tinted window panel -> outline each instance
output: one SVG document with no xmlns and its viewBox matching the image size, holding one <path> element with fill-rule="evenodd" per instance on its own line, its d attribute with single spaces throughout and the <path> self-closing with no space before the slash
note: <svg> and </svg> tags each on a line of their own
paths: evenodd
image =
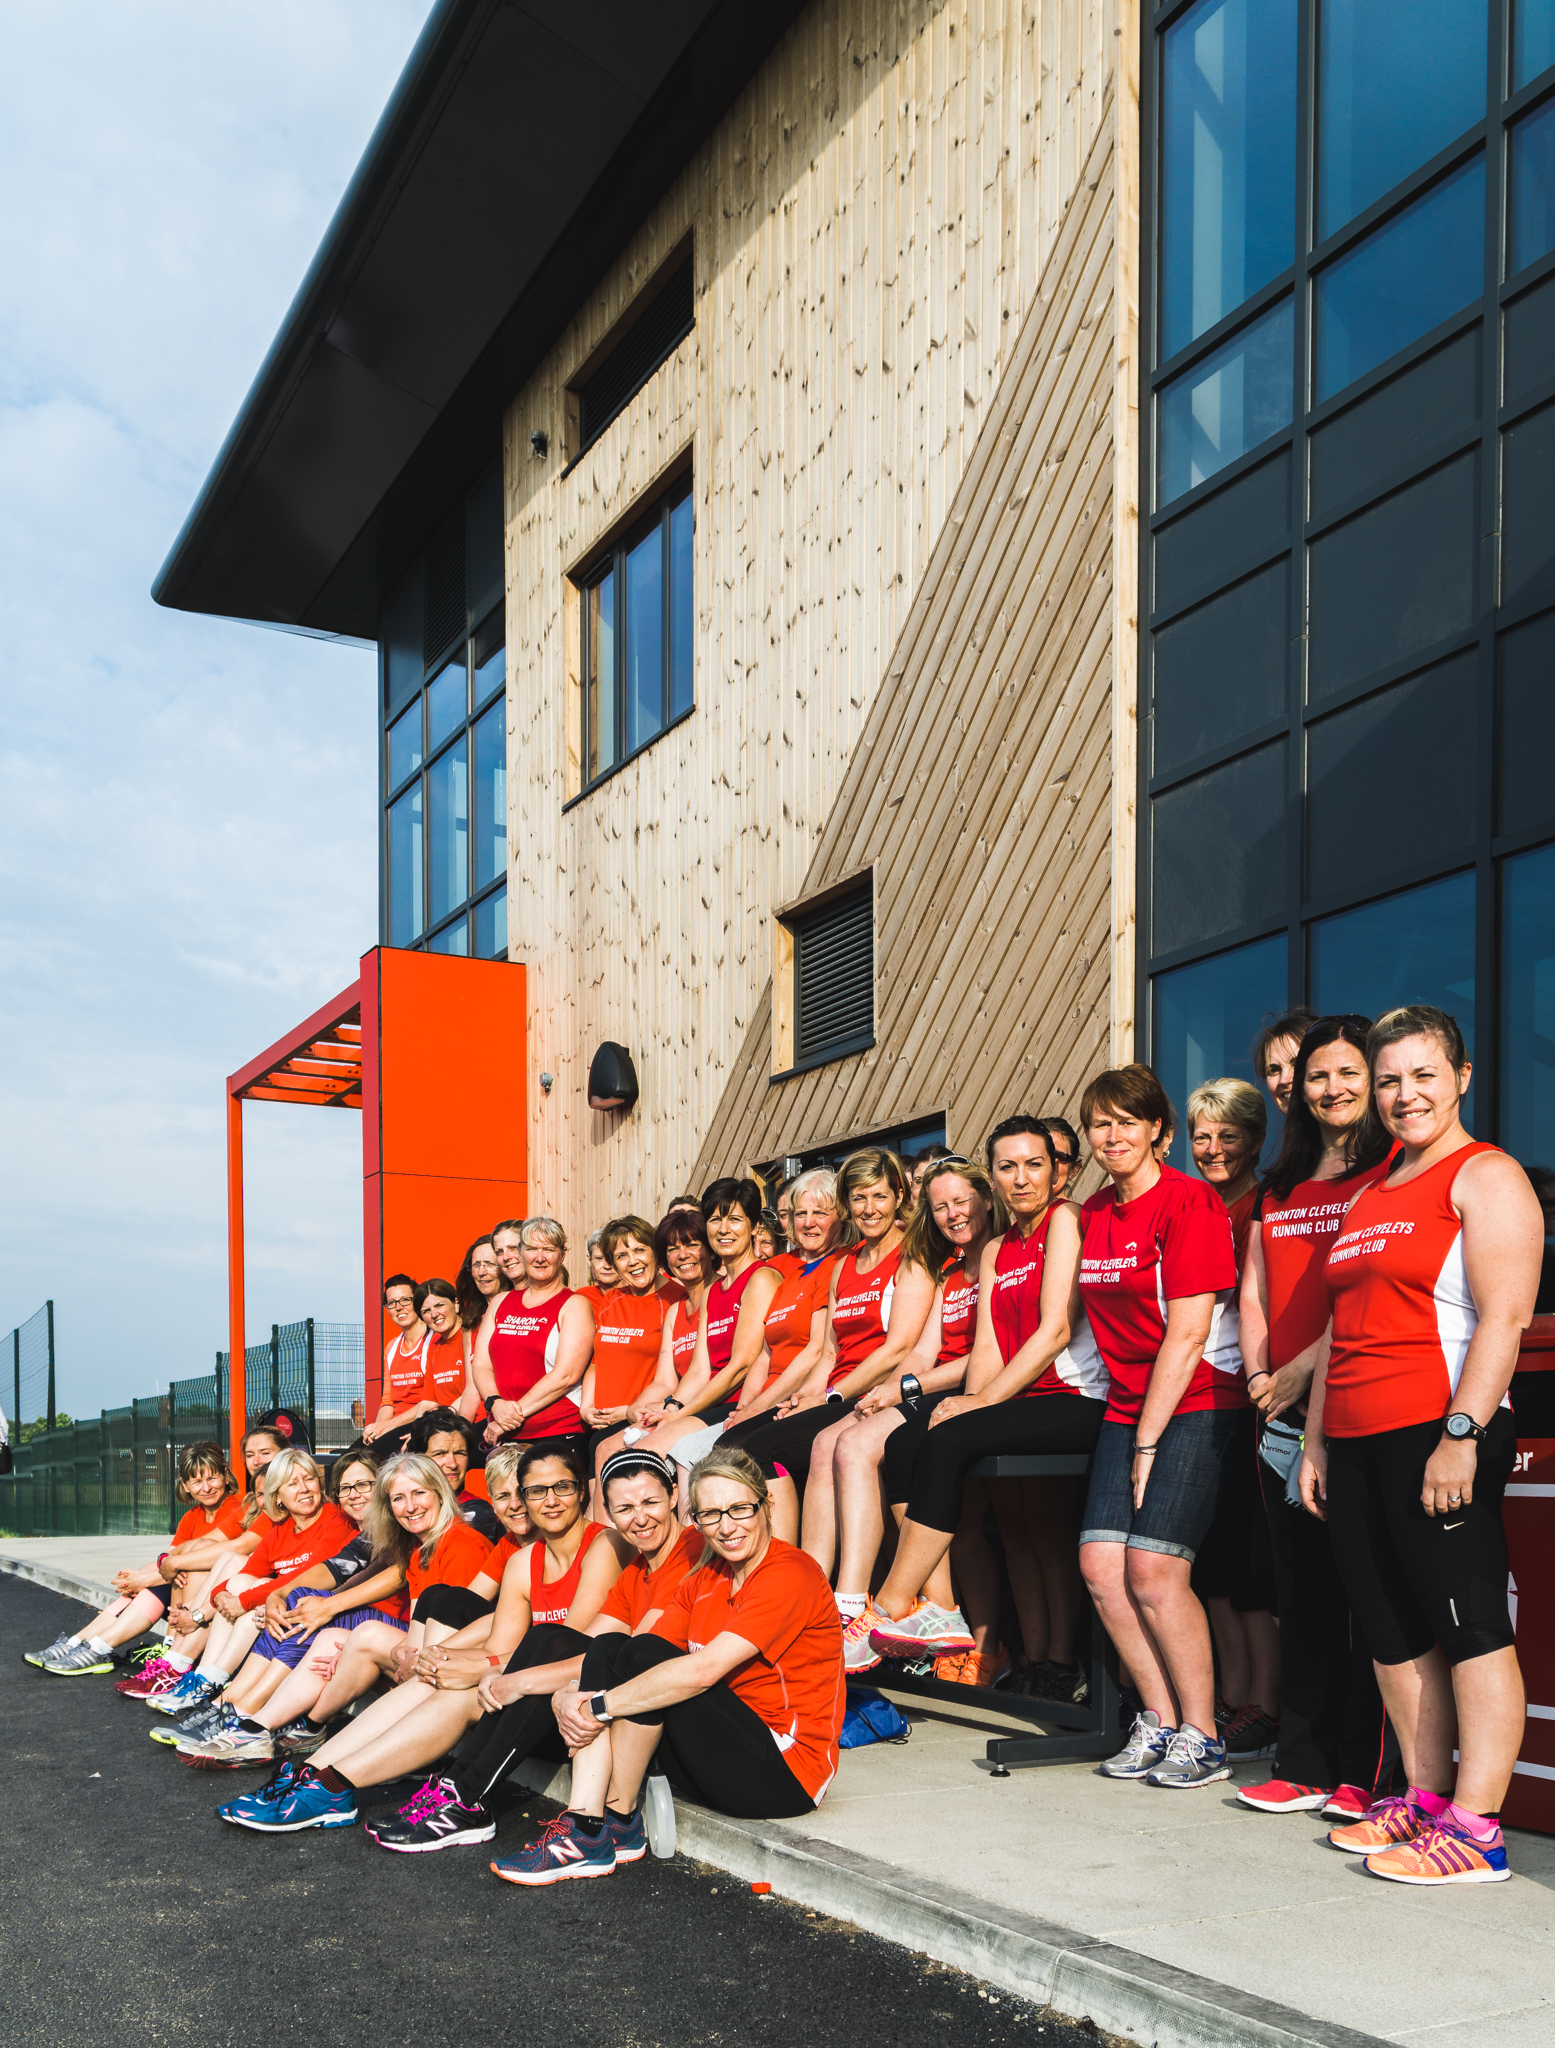
<svg viewBox="0 0 1555 2048">
<path fill-rule="evenodd" d="M 1205 773 L 1152 801 L 1154 901 L 1153 944 L 1159 954 L 1194 944 L 1209 943 L 1248 924 L 1279 916 L 1284 902 L 1285 741 L 1279 740 Z"/>
<path fill-rule="evenodd" d="M 1516 90 L 1530 81 L 1555 62 L 1555 0 L 1514 0 L 1513 21 L 1513 85 Z"/>
<path fill-rule="evenodd" d="M 1555 613 L 1548 613 L 1498 638 L 1498 739 L 1499 759 L 1497 829 L 1504 833 L 1526 831 L 1555 818 L 1555 668 Z"/>
<path fill-rule="evenodd" d="M 1155 635 L 1154 746 L 1153 772 L 1159 776 L 1184 762 L 1228 744 L 1286 710 L 1290 637 L 1288 603 L 1289 560 L 1285 558 L 1179 619 Z"/>
<path fill-rule="evenodd" d="M 1160 481 L 1159 502 L 1164 505 L 1215 474 L 1291 423 L 1294 308 L 1288 299 L 1163 388 L 1158 397 Z"/>
<path fill-rule="evenodd" d="M 616 576 L 611 569 L 585 592 L 586 628 L 585 718 L 587 737 L 585 775 L 589 781 L 615 764 L 618 757 L 616 630 Z"/>
<path fill-rule="evenodd" d="M 1547 381 L 1555 364 L 1555 277 L 1528 291 L 1504 310 L 1503 400 L 1510 403 Z"/>
<path fill-rule="evenodd" d="M 422 788 L 419 780 L 389 809 L 389 944 L 395 947 L 406 947 L 420 937 L 424 928 L 423 874 Z"/>
<path fill-rule="evenodd" d="M 430 919 L 435 922 L 464 901 L 468 894 L 468 786 L 467 737 L 463 736 L 434 762 L 426 777 L 429 794 L 429 843 Z"/>
<path fill-rule="evenodd" d="M 422 761 L 422 708 L 419 700 L 397 720 L 388 732 L 388 790 L 393 791 Z"/>
<path fill-rule="evenodd" d="M 1218 580 L 1228 580 L 1238 562 L 1286 537 L 1290 523 L 1290 455 L 1287 449 L 1156 532 L 1156 612 L 1171 610 L 1184 599 Z"/>
<path fill-rule="evenodd" d="M 1507 606 L 1555 597 L 1555 405 L 1541 410 L 1502 433 L 1502 605 Z"/>
<path fill-rule="evenodd" d="M 1377 878 L 1434 858 L 1445 860 L 1472 847 L 1475 828 L 1475 720 L 1472 712 L 1478 652 L 1470 652 L 1355 704 L 1308 728 L 1307 880 L 1309 897 L 1324 898 L 1350 892 Z M 1451 733 L 1451 773 L 1442 773 L 1443 735 Z"/>
<path fill-rule="evenodd" d="M 1501 1126 L 1505 1147 L 1527 1165 L 1555 1165 L 1555 847 L 1546 847 L 1504 863 L 1501 902 L 1503 976 L 1502 1009 Z"/>
<path fill-rule="evenodd" d="M 480 958 L 497 958 L 506 956 L 508 943 L 507 928 L 507 901 L 505 888 L 496 891 L 475 906 L 473 914 L 475 955 Z"/>
<path fill-rule="evenodd" d="M 1477 453 L 1470 453 L 1323 535 L 1310 548 L 1309 694 L 1315 699 L 1426 650 L 1472 625 L 1477 607 L 1478 552 L 1476 506 Z"/>
<path fill-rule="evenodd" d="M 462 649 L 457 658 L 446 665 L 427 687 L 428 751 L 433 751 L 445 737 L 463 723 L 467 713 L 467 680 L 464 653 Z"/>
<path fill-rule="evenodd" d="M 1485 0 L 1411 0 L 1406 12 L 1372 0 L 1321 0 L 1319 15 L 1319 241 L 1332 234 L 1485 116 L 1487 11 Z"/>
<path fill-rule="evenodd" d="M 474 863 L 473 886 L 478 889 L 506 872 L 506 758 L 505 705 L 497 705 L 478 723 L 473 731 L 473 815 Z"/>
<path fill-rule="evenodd" d="M 663 589 L 664 537 L 659 523 L 625 556 L 626 634 L 626 727 L 623 750 L 630 753 L 662 727 L 664 696 L 664 593 Z"/>
<path fill-rule="evenodd" d="M 1482 155 L 1458 170 L 1317 275 L 1315 290 L 1315 391 L 1318 400 L 1331 396 L 1482 295 L 1484 284 L 1484 161 Z"/>
<path fill-rule="evenodd" d="M 477 709 L 505 683 L 505 645 L 499 642 L 494 650 L 480 660 L 478 649 L 473 684 L 473 703 Z"/>
<path fill-rule="evenodd" d="M 1152 1064 L 1180 1118 L 1169 1157 L 1183 1171 L 1192 1171 L 1183 1123 L 1189 1094 L 1205 1081 L 1227 1076 L 1257 1082 L 1250 1059 L 1252 1045 L 1267 1015 L 1285 1009 L 1287 999 L 1287 940 L 1282 934 L 1154 978 Z M 1272 1147 L 1266 1147 L 1265 1158 L 1276 1148 L 1282 1121 L 1270 1102 Z"/>
<path fill-rule="evenodd" d="M 694 644 L 693 561 L 694 513 L 689 492 L 670 513 L 671 610 L 670 633 L 671 651 L 671 673 L 669 715 L 671 720 L 692 707 L 694 692 Z"/>
<path fill-rule="evenodd" d="M 1310 514 L 1314 519 L 1426 457 L 1453 433 L 1478 423 L 1481 407 L 1481 328 L 1474 328 L 1342 412 L 1311 433 Z"/>
<path fill-rule="evenodd" d="M 467 920 L 461 918 L 430 938 L 427 943 L 427 950 L 431 952 L 454 955 L 462 957 L 469 954 Z"/>
<path fill-rule="evenodd" d="M 1296 114 L 1296 6 L 1293 0 L 1203 0 L 1167 29 L 1162 56 L 1162 360 L 1171 357 L 1290 265 L 1294 256 Z"/>
<path fill-rule="evenodd" d="M 1508 275 L 1514 274 L 1555 247 L 1555 101 L 1549 101 L 1515 125 L 1511 133 Z"/>
</svg>

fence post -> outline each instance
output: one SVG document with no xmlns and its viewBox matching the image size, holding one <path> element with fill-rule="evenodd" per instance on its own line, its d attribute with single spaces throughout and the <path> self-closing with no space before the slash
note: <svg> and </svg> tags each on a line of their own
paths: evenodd
<svg viewBox="0 0 1555 2048">
<path fill-rule="evenodd" d="M 20 1325 L 13 1329 L 13 1359 L 14 1391 L 12 1416 L 13 1424 L 19 1432 L 23 1418 L 20 1413 Z"/>
<path fill-rule="evenodd" d="M 270 1349 L 271 1369 L 271 1409 L 280 1409 L 280 1355 L 279 1326 L 273 1323 Z"/>
<path fill-rule="evenodd" d="M 46 1302 L 48 1362 L 47 1418 L 49 1430 L 53 1430 L 56 1425 L 55 1344 L 54 1319 L 54 1305 L 51 1299 Z"/>
<path fill-rule="evenodd" d="M 168 1490 L 169 1523 L 168 1528 L 170 1534 L 176 1530 L 178 1517 L 177 1502 L 176 1396 L 173 1382 L 170 1377 L 167 1412 Z M 218 1428 L 217 1443 L 224 1442 Z M 219 1383 L 217 1393 L 219 1403 Z"/>
<path fill-rule="evenodd" d="M 318 1443 L 316 1416 L 315 1321 L 310 1315 L 305 1323 L 307 1406 L 307 1424 L 310 1442 L 317 1453 Z"/>
</svg>

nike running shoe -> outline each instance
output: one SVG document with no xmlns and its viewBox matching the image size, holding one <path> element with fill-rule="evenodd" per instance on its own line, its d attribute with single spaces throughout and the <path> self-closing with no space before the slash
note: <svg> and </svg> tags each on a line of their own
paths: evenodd
<svg viewBox="0 0 1555 2048">
<path fill-rule="evenodd" d="M 1325 1803 L 1332 1795 L 1324 1789 L 1278 1779 L 1273 1779 L 1262 1784 L 1240 1787 L 1237 1793 L 1238 1801 L 1257 1811 L 1272 1813 L 1287 1813 L 1325 1808 Z"/>
<path fill-rule="evenodd" d="M 182 1761 L 192 1768 L 205 1770 L 237 1768 L 274 1762 L 274 1737 L 268 1729 L 256 1733 L 238 1726 L 222 1726 L 208 1740 L 180 1745 L 178 1753 Z"/>
<path fill-rule="evenodd" d="M 1177 1730 L 1163 1727 L 1154 1711 L 1142 1710 L 1135 1717 L 1127 1744 L 1117 1755 L 1101 1763 L 1100 1774 L 1118 1780 L 1142 1780 L 1165 1759 L 1170 1743 Z"/>
<path fill-rule="evenodd" d="M 607 1808 L 605 1816 L 606 1830 L 611 1840 L 617 1865 L 636 1862 L 647 1854 L 649 1845 L 644 1815 L 636 1811 L 623 1818 Z"/>
<path fill-rule="evenodd" d="M 194 1666 L 168 1691 L 146 1698 L 145 1702 L 152 1711 L 178 1718 L 208 1703 L 219 1694 L 222 1688 L 221 1684 L 206 1677 Z"/>
<path fill-rule="evenodd" d="M 1370 1874 L 1390 1881 L 1419 1886 L 1474 1885 L 1506 1881 L 1511 1875 L 1500 1825 L 1489 1839 L 1481 1839 L 1445 1815 L 1414 1839 L 1366 1857 L 1364 1866 Z"/>
<path fill-rule="evenodd" d="M 273 1812 L 284 1800 L 293 1788 L 300 1766 L 289 1760 L 282 1762 L 268 1780 L 255 1791 L 218 1807 L 218 1817 L 240 1825 L 248 1816 Z"/>
<path fill-rule="evenodd" d="M 609 1824 L 601 1824 L 596 1833 L 586 1833 L 577 1825 L 580 1817 L 568 1808 L 550 1822 L 540 1837 L 511 1858 L 490 1862 L 491 1871 L 505 1881 L 529 1887 L 543 1886 L 574 1878 L 593 1878 L 613 1873 L 617 1861 Z"/>
<path fill-rule="evenodd" d="M 330 1791 L 317 1771 L 304 1763 L 281 1801 L 264 1811 L 238 1812 L 242 1802 L 232 1802 L 232 1810 L 223 1813 L 236 1824 L 261 1832 L 293 1832 L 316 1828 L 333 1829 L 355 1825 L 359 1818 L 355 1793 L 349 1788 L 338 1793 Z"/>
<path fill-rule="evenodd" d="M 70 1646 L 70 1635 L 68 1631 L 62 1631 L 51 1644 L 45 1648 L 35 1652 L 23 1653 L 23 1661 L 35 1667 L 40 1667 Z"/>
<path fill-rule="evenodd" d="M 1239 1711 L 1229 1724 L 1218 1731 L 1230 1758 L 1238 1762 L 1260 1759 L 1275 1754 L 1278 1745 L 1279 1719 L 1269 1715 L 1255 1703 L 1250 1703 Z"/>
<path fill-rule="evenodd" d="M 893 1619 L 874 1606 L 865 1609 L 873 1624 L 869 1638 L 871 1647 L 883 1657 L 911 1657 L 928 1651 L 938 1655 L 975 1648 L 974 1638 L 959 1609 L 947 1610 L 920 1598 L 905 1617 Z"/>
<path fill-rule="evenodd" d="M 174 1668 L 165 1655 L 155 1654 L 144 1663 L 134 1675 L 116 1682 L 113 1689 L 122 1696 L 132 1699 L 151 1699 L 167 1692 L 182 1681 L 190 1667 Z"/>
<path fill-rule="evenodd" d="M 1229 1778 L 1231 1771 L 1224 1742 L 1203 1734 L 1190 1724 L 1183 1724 L 1173 1736 L 1163 1760 L 1147 1774 L 1147 1782 L 1154 1787 L 1166 1789 L 1191 1789 Z"/>
<path fill-rule="evenodd" d="M 41 1667 L 51 1675 L 99 1675 L 111 1673 L 117 1666 L 111 1652 L 98 1653 L 84 1642 L 76 1645 L 68 1645 L 48 1658 Z"/>
<path fill-rule="evenodd" d="M 1323 1816 L 1345 1822 L 1355 1821 L 1364 1817 L 1371 1803 L 1371 1795 L 1362 1787 L 1352 1784 L 1342 1784 L 1328 1795 L 1322 1809 Z"/>
<path fill-rule="evenodd" d="M 871 1638 L 874 1616 L 867 1606 L 862 1614 L 844 1622 L 842 1633 L 845 1672 L 850 1676 L 860 1675 L 877 1667 L 882 1662 L 882 1654 L 872 1646 Z"/>
<path fill-rule="evenodd" d="M 456 1784 L 446 1776 L 427 1781 L 411 1804 L 413 1810 L 377 1823 L 368 1831 L 380 1847 L 399 1853 L 417 1854 L 433 1852 L 453 1846 L 485 1843 L 495 1839 L 496 1819 L 482 1803 L 467 1805 L 461 1801 Z"/>
<path fill-rule="evenodd" d="M 1351 1825 L 1330 1831 L 1327 1838 L 1330 1845 L 1345 1853 L 1367 1855 L 1380 1852 L 1413 1840 L 1427 1831 L 1431 1824 L 1427 1815 L 1404 1798 L 1389 1795 L 1373 1802 L 1360 1819 Z"/>
</svg>

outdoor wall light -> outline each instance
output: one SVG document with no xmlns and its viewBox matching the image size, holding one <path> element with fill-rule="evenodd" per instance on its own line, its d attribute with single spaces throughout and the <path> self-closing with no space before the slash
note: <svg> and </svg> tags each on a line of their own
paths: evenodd
<svg viewBox="0 0 1555 2048">
<path fill-rule="evenodd" d="M 638 1099 L 639 1085 L 631 1055 L 625 1047 L 606 1040 L 600 1046 L 592 1059 L 587 1082 L 587 1098 L 590 1107 L 594 1110 L 628 1112 Z"/>
<path fill-rule="evenodd" d="M 546 1095 L 550 1093 L 554 1084 L 554 1076 L 548 1072 L 542 1072 L 539 1077 L 541 1089 Z"/>
<path fill-rule="evenodd" d="M 537 428 L 531 432 L 530 442 L 533 453 L 536 459 L 544 460 L 548 452 L 548 435 L 542 430 Z"/>
</svg>

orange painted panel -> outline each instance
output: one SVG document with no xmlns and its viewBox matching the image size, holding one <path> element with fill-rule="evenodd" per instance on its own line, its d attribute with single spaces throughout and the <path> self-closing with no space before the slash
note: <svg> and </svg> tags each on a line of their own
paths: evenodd
<svg viewBox="0 0 1555 2048">
<path fill-rule="evenodd" d="M 498 1222 L 525 1212 L 525 1183 L 444 1176 L 385 1175 L 373 1177 L 373 1192 L 381 1216 L 382 1272 L 408 1271 L 418 1282 L 435 1275 L 454 1281 L 468 1245 Z M 380 1311 L 367 1325 L 382 1324 L 384 1345 L 394 1330 Z"/>
<path fill-rule="evenodd" d="M 382 949 L 378 950 L 379 1016 L 380 1161 L 383 1172 L 460 1176 L 526 1182 L 526 974 L 521 964 Z"/>
</svg>

